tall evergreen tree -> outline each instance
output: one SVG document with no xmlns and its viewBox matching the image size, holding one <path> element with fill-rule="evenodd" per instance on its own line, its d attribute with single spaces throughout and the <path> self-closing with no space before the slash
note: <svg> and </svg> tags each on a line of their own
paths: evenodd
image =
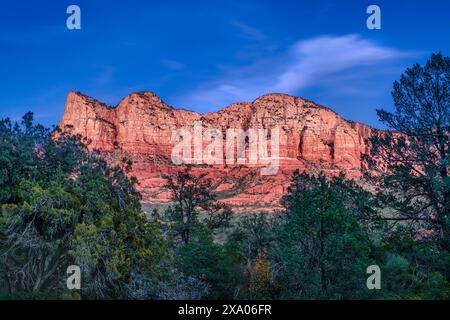
<svg viewBox="0 0 450 320">
<path fill-rule="evenodd" d="M 314 177 L 296 172 L 293 176 L 293 181 L 284 200 L 286 208 L 286 220 L 279 231 L 280 236 L 279 247 L 276 251 L 279 267 L 279 276 L 282 290 L 281 297 L 295 299 L 342 299 L 361 298 L 369 295 L 366 285 L 366 268 L 373 263 L 370 257 L 370 245 L 351 210 L 346 207 L 337 182 L 333 180 L 327 180 L 324 176 Z"/>
<path fill-rule="evenodd" d="M 386 167 L 384 175 L 384 185 L 389 191 L 389 195 L 385 198 L 391 203 L 392 215 L 386 220 L 401 221 L 415 225 L 420 232 L 430 232 L 428 239 L 435 238 L 443 248 L 450 251 L 450 179 L 449 175 L 450 161 L 449 145 L 450 137 L 450 58 L 438 53 L 431 56 L 424 66 L 417 64 L 406 70 L 401 76 L 399 81 L 395 81 L 392 93 L 395 106 L 395 113 L 382 110 L 377 110 L 380 119 L 391 131 L 387 133 L 376 135 L 373 139 L 373 154 L 381 158 Z"/>
</svg>

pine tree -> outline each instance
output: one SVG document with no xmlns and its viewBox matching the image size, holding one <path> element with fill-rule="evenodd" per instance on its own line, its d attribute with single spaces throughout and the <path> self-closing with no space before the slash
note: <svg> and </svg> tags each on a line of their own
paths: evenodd
<svg viewBox="0 0 450 320">
<path fill-rule="evenodd" d="M 388 189 L 384 199 L 391 205 L 391 216 L 384 219 L 396 222 L 401 221 L 415 226 L 416 230 L 431 231 L 429 239 L 434 238 L 443 249 L 450 250 L 450 179 L 449 175 L 450 161 L 449 145 L 450 137 L 450 58 L 440 54 L 433 54 L 424 66 L 416 64 L 402 74 L 399 81 L 395 81 L 392 93 L 396 111 L 392 113 L 384 110 L 377 110 L 380 119 L 391 131 L 373 137 L 373 154 L 382 159 L 387 168 L 384 174 L 384 187 Z"/>
</svg>

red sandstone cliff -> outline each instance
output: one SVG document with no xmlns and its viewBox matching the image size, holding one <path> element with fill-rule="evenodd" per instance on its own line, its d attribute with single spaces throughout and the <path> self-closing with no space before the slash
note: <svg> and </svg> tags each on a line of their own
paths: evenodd
<svg viewBox="0 0 450 320">
<path fill-rule="evenodd" d="M 131 175 L 138 177 L 140 189 L 146 202 L 153 203 L 166 203 L 169 199 L 169 193 L 163 188 L 164 182 L 161 175 L 180 169 L 171 161 L 171 153 L 176 142 L 172 141 L 172 131 L 183 127 L 192 128 L 194 121 L 202 121 L 204 129 L 215 128 L 225 132 L 227 128 L 258 129 L 271 129 L 277 126 L 280 130 L 279 160 L 280 166 L 275 175 L 261 176 L 258 166 L 236 165 L 200 165 L 194 167 L 194 172 L 207 172 L 212 177 L 222 201 L 233 205 L 236 211 L 273 210 L 279 208 L 279 200 L 289 184 L 292 172 L 297 169 L 313 172 L 323 171 L 328 175 L 335 175 L 342 171 L 350 178 L 359 178 L 366 165 L 362 160 L 362 155 L 369 153 L 368 141 L 372 133 L 371 128 L 362 124 L 346 121 L 332 110 L 303 99 L 282 94 L 271 94 L 265 95 L 251 102 L 233 104 L 217 112 L 202 114 L 190 111 L 173 109 L 151 92 L 134 93 L 124 98 L 116 107 L 112 108 L 80 93 L 70 92 L 67 98 L 66 107 L 59 126 L 62 130 L 81 135 L 89 140 L 89 148 L 104 151 L 109 161 L 114 162 L 126 156 L 134 160 Z"/>
</svg>

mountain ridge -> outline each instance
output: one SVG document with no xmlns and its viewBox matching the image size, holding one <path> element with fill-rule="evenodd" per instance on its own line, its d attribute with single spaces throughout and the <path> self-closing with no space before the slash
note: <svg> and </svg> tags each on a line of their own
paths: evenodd
<svg viewBox="0 0 450 320">
<path fill-rule="evenodd" d="M 347 120 L 331 109 L 302 98 L 283 94 L 272 93 L 263 95 L 252 102 L 238 102 L 225 107 L 215 112 L 200 113 L 184 109 L 175 109 L 167 104 L 153 92 L 142 92 L 132 93 L 123 98 L 115 107 L 111 107 L 93 98 L 78 92 L 70 91 L 67 97 L 66 108 L 58 126 L 64 131 L 74 134 L 80 134 L 85 139 L 90 150 L 96 149 L 104 153 L 110 164 L 117 164 L 124 156 L 133 160 L 133 167 L 130 173 L 138 178 L 139 183 L 138 187 L 143 195 L 143 201 L 150 203 L 168 203 L 170 196 L 164 186 L 163 174 L 175 172 L 181 168 L 171 161 L 171 155 L 176 142 L 172 141 L 173 132 L 181 128 L 192 128 L 195 121 L 201 121 L 204 129 L 217 129 L 222 132 L 232 128 L 246 130 L 250 128 L 272 130 L 276 127 L 280 129 L 279 150 L 279 168 L 274 176 L 262 176 L 257 172 L 262 165 L 247 164 L 243 165 L 231 164 L 198 165 L 193 167 L 193 174 L 208 173 L 218 191 L 228 195 L 221 200 L 243 211 L 271 211 L 280 209 L 280 199 L 289 184 L 292 172 L 296 169 L 312 173 L 323 172 L 330 177 L 343 171 L 348 178 L 359 179 L 368 166 L 364 156 L 370 154 L 370 137 L 378 130 L 364 124 Z M 255 176 L 250 182 L 248 176 Z M 247 158 L 251 155 L 248 150 Z"/>
<path fill-rule="evenodd" d="M 174 107 L 167 103 L 158 96 L 155 92 L 151 91 L 136 91 L 131 93 L 127 95 L 118 102 L 115 106 L 109 105 L 86 94 L 79 91 L 69 91 L 69 94 L 72 93 L 88 99 L 93 100 L 102 105 L 108 108 L 112 109 L 116 109 L 120 105 L 123 100 L 132 95 L 136 95 L 149 94 L 157 98 L 161 103 L 170 108 L 174 110 L 178 110 L 183 111 L 192 112 L 202 116 L 209 114 L 217 113 L 225 110 L 236 105 L 242 105 L 255 103 L 256 101 L 272 96 L 281 96 L 290 97 L 295 99 L 299 99 L 317 108 L 321 108 L 329 111 L 334 113 L 346 121 L 370 127 L 372 130 L 383 131 L 361 122 L 344 118 L 339 113 L 335 111 L 331 108 L 308 99 L 302 97 L 294 96 L 289 94 L 272 92 L 264 94 L 256 98 L 252 101 L 243 101 L 235 102 L 220 108 L 216 111 L 198 112 L 185 107 Z"/>
</svg>

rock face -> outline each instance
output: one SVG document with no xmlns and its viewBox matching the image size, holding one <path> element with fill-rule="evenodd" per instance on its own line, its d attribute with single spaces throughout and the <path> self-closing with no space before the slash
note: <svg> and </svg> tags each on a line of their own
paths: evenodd
<svg viewBox="0 0 450 320">
<path fill-rule="evenodd" d="M 170 195 L 164 187 L 163 174 L 172 173 L 180 169 L 183 165 L 176 165 L 171 158 L 173 148 L 179 142 L 172 139 L 174 132 L 178 129 L 185 128 L 192 133 L 195 121 L 201 121 L 204 133 L 206 129 L 215 129 L 224 134 L 221 139 L 225 140 L 227 129 L 257 130 L 262 129 L 268 130 L 268 140 L 270 146 L 270 133 L 275 128 L 279 128 L 279 139 L 278 170 L 272 175 L 262 175 L 260 169 L 267 164 L 249 164 L 250 147 L 246 146 L 246 160 L 245 164 L 229 163 L 224 158 L 223 163 L 194 165 L 193 174 L 207 172 L 212 179 L 220 200 L 231 205 L 236 212 L 273 211 L 280 208 L 280 199 L 289 184 L 292 172 L 297 169 L 313 173 L 323 172 L 327 175 L 337 175 L 342 171 L 350 178 L 359 178 L 366 166 L 362 156 L 369 153 L 369 140 L 374 130 L 362 124 L 346 121 L 330 109 L 300 98 L 282 94 L 267 94 L 250 103 L 239 103 L 233 104 L 217 112 L 202 114 L 185 110 L 177 110 L 169 106 L 151 92 L 134 93 L 126 97 L 114 108 L 108 106 L 80 93 L 70 92 L 67 97 L 66 109 L 58 126 L 64 131 L 80 135 L 87 139 L 89 148 L 103 151 L 112 165 L 127 156 L 134 162 L 130 174 L 138 178 L 140 191 L 145 202 L 159 204 L 168 203 Z M 225 157 L 226 142 L 223 141 L 223 157 Z M 202 142 L 203 148 L 209 143 Z M 272 152 L 269 145 L 268 153 Z"/>
</svg>

